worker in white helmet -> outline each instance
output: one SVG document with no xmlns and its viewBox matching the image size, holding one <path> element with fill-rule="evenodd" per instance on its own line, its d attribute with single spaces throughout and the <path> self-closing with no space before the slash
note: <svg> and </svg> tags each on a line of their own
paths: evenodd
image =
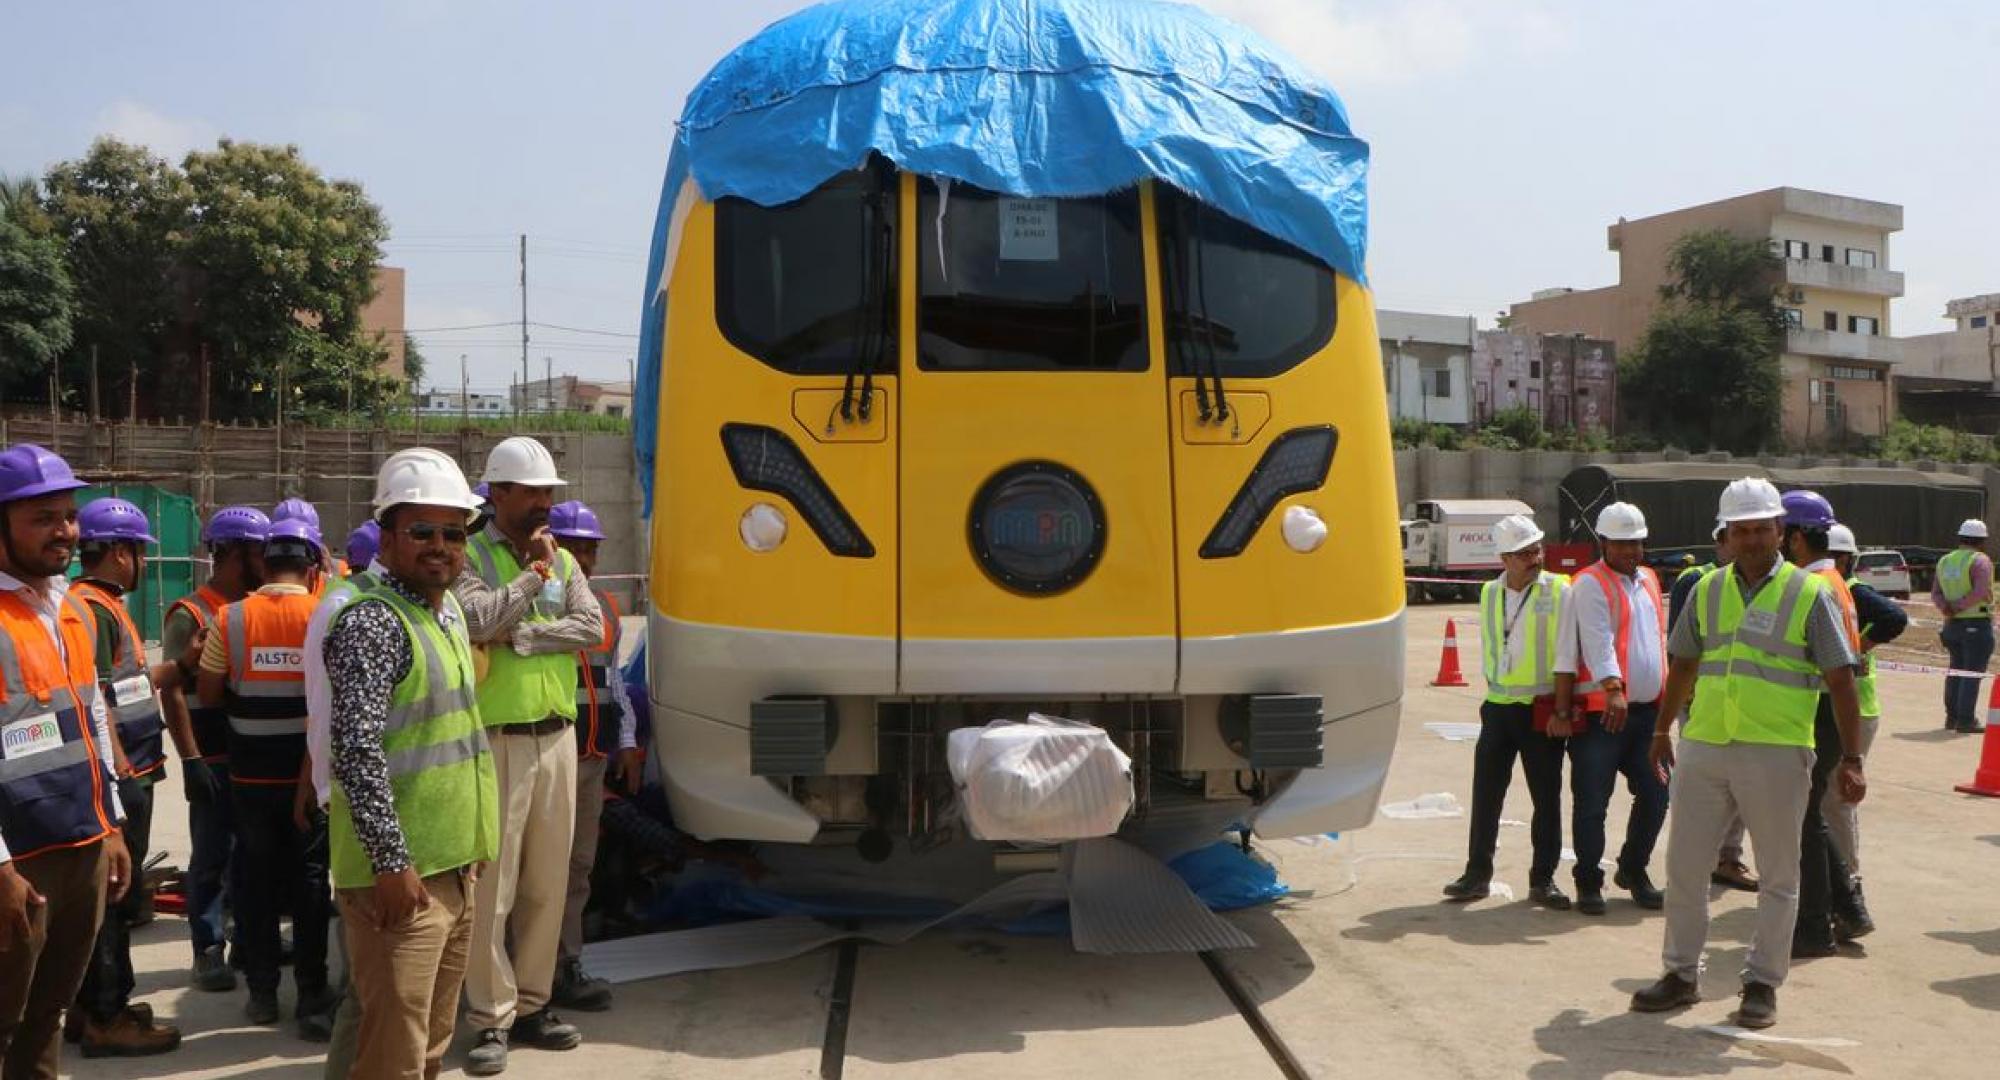
<svg viewBox="0 0 2000 1080">
<path fill-rule="evenodd" d="M 1555 717 L 1550 731 L 1569 737 L 1576 906 L 1585 915 L 1603 915 L 1608 909 L 1603 895 L 1606 816 L 1618 775 L 1625 777 L 1633 799 L 1613 881 L 1645 909 L 1660 909 L 1664 898 L 1649 878 L 1649 864 L 1667 813 L 1667 788 L 1645 758 L 1656 726 L 1665 670 L 1667 607 L 1658 575 L 1643 562 L 1648 529 L 1642 511 L 1621 501 L 1604 508 L 1595 521 L 1602 557 L 1579 573 L 1565 601 L 1555 669 Z"/>
<path fill-rule="evenodd" d="M 1840 573 L 1848 578 L 1860 634 L 1862 655 L 1856 681 L 1857 698 L 1861 719 L 1861 740 L 1854 752 L 1864 756 L 1870 752 L 1880 726 L 1881 711 L 1872 650 L 1897 639 L 1907 628 L 1910 619 L 1902 607 L 1852 575 L 1859 550 L 1856 537 L 1846 525 L 1836 524 L 1829 529 L 1828 549 Z M 1821 808 L 1831 843 L 1852 883 L 1849 892 L 1851 906 L 1845 912 L 1836 912 L 1836 930 L 1851 941 L 1855 930 L 1874 927 L 1862 891 L 1859 807 L 1842 799 L 1838 791 L 1830 788 L 1824 794 Z"/>
<path fill-rule="evenodd" d="M 1757 878 L 1743 859 L 1746 830 L 1739 814 L 1733 819 L 1718 854 L 1718 861 L 1710 879 L 1715 883 L 1742 891 L 1755 892 L 1758 888 Z M 1684 617 L 1687 601 L 1702 576 L 1721 567 L 1727 567 L 1732 560 L 1727 537 L 1727 523 L 1718 521 L 1712 532 L 1715 555 L 1711 562 L 1690 568 L 1679 575 L 1671 587 L 1669 597 L 1669 632 Z M 1685 709 L 1681 716 L 1674 718 L 1675 722 L 1685 722 Z"/>
<path fill-rule="evenodd" d="M 1855 660 L 1841 609 L 1825 579 L 1783 560 L 1778 551 L 1785 509 L 1775 487 L 1759 477 L 1732 482 L 1721 497 L 1718 517 L 1728 524 L 1732 565 L 1702 578 L 1690 601 L 1692 613 L 1674 626 L 1661 712 L 1674 716 L 1692 700 L 1690 715 L 1677 743 L 1670 725 L 1656 731 L 1648 758 L 1672 784 L 1662 978 L 1632 996 L 1634 1011 L 1663 1012 L 1696 1004 L 1707 932 L 1709 873 L 1730 818 L 1740 812 L 1753 842 L 1761 885 L 1736 1022 L 1750 1028 L 1768 1027 L 1777 1020 L 1776 991 L 1788 975 L 1798 909 L 1803 823 L 1814 784 L 1815 720 L 1823 686 L 1831 700 L 1844 745 L 1859 741 L 1859 717 L 1855 683 Z M 1860 802 L 1868 787 L 1859 757 L 1841 762 L 1835 777 L 1845 802 Z"/>
<path fill-rule="evenodd" d="M 1945 621 L 1939 637 L 1950 658 L 1950 667 L 1957 671 L 1984 672 L 1994 652 L 1995 642 L 1992 618 L 1994 603 L 1994 564 L 1984 550 L 1989 530 L 1983 519 L 1965 519 L 1957 532 L 1958 546 L 1938 561 L 1930 599 Z M 1946 730 L 1977 734 L 1985 729 L 1979 713 L 1979 678 L 1948 676 L 1945 680 Z"/>
<path fill-rule="evenodd" d="M 489 453 L 484 474 L 494 517 L 467 545 L 467 566 L 455 586 L 473 642 L 485 646 L 488 665 L 478 684 L 479 715 L 491 739 L 500 795 L 502 845 L 498 857 L 478 881 L 474 928 L 466 982 L 469 1021 L 479 1035 L 465 1062 L 468 1075 L 485 1076 L 504 1072 L 511 1046 L 566 1052 L 581 1044 L 581 1032 L 549 1009 L 557 966 L 576 813 L 577 754 L 573 726 L 577 717 L 578 653 L 599 646 L 604 633 L 600 607 L 574 556 L 560 548 L 548 527 L 555 489 L 565 485 L 547 448 L 535 439 L 517 436 L 502 441 Z"/>
</svg>

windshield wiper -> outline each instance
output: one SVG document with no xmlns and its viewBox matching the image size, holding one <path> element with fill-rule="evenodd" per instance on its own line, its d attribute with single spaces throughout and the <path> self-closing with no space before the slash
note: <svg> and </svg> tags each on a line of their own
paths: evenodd
<svg viewBox="0 0 2000 1080">
<path fill-rule="evenodd" d="M 878 362 L 878 351 L 883 340 L 882 324 L 887 313 L 888 292 L 881 280 L 888 264 L 887 238 L 893 234 L 878 202 L 886 199 L 884 193 L 875 190 L 864 196 L 861 213 L 864 257 L 860 297 L 856 306 L 862 325 L 854 363 L 847 371 L 837 412 L 843 422 L 854 423 L 857 417 L 856 391 L 859 380 L 858 419 L 865 426 L 872 413 L 873 378 Z M 828 433 L 832 433 L 833 425 L 829 416 Z"/>
<path fill-rule="evenodd" d="M 1215 405 L 1214 420 L 1218 423 L 1231 417 L 1231 411 L 1227 402 L 1215 341 L 1214 324 L 1210 317 L 1206 296 L 1205 245 L 1202 233 L 1202 217 L 1206 209 L 1196 201 L 1194 234 L 1195 246 L 1195 279 L 1200 318 L 1203 326 L 1203 340 L 1206 347 L 1208 374 L 1213 381 Z"/>
</svg>

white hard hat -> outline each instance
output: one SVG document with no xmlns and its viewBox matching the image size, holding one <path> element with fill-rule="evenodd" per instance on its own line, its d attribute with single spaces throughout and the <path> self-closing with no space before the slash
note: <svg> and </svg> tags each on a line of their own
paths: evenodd
<svg viewBox="0 0 2000 1080">
<path fill-rule="evenodd" d="M 395 506 L 404 504 L 440 507 L 463 510 L 470 516 L 479 509 L 480 501 L 472 492 L 461 469 L 451 457 L 435 449 L 420 447 L 397 452 L 386 459 L 378 473 L 373 506 L 378 515 Z"/>
<path fill-rule="evenodd" d="M 1835 553 L 1858 554 L 1858 545 L 1853 531 L 1843 524 L 1836 523 L 1827 529 L 1828 552 Z"/>
<path fill-rule="evenodd" d="M 1784 513 L 1781 494 L 1767 479 L 1747 477 L 1732 482 L 1726 487 L 1719 500 L 1718 519 L 1724 523 L 1739 521 L 1780 518 Z"/>
<path fill-rule="evenodd" d="M 1544 539 L 1545 534 L 1534 522 L 1530 516 L 1517 514 L 1504 517 L 1494 525 L 1494 536 L 1498 553 L 1503 555 L 1516 553 Z"/>
<path fill-rule="evenodd" d="M 538 487 L 560 486 L 567 484 L 557 474 L 553 457 L 545 446 L 535 439 L 523 435 L 504 439 L 489 452 L 482 480 L 488 484 L 507 483 Z"/>
<path fill-rule="evenodd" d="M 1988 539 L 1988 529 L 1986 524 L 1982 519 L 1974 518 L 1969 518 L 1962 523 L 1957 534 L 1960 538 L 1981 539 Z"/>
<path fill-rule="evenodd" d="M 1649 535 L 1644 514 L 1633 504 L 1618 502 L 1605 507 L 1597 517 L 1596 532 L 1600 540 L 1643 540 Z"/>
</svg>

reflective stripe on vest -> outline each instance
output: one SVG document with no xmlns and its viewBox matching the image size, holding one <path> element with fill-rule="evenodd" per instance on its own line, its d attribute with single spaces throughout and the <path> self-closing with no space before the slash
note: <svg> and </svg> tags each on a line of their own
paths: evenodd
<svg viewBox="0 0 2000 1080">
<path fill-rule="evenodd" d="M 0 830 L 15 861 L 100 840 L 115 828 L 111 788 L 105 765 L 111 748 L 97 746 L 91 711 L 99 690 L 95 667 L 93 618 L 78 598 L 65 593 L 56 621 L 62 648 L 51 638 L 42 617 L 18 593 L 0 593 Z"/>
<path fill-rule="evenodd" d="M 1506 587 L 1504 574 L 1485 583 L 1481 592 L 1483 670 L 1487 684 L 1486 701 L 1504 704 L 1530 704 L 1535 697 L 1554 693 L 1552 666 L 1556 648 L 1560 606 L 1569 578 L 1542 570 L 1522 601 L 1526 608 L 1516 613 L 1515 633 L 1524 635 L 1526 668 L 1501 677 L 1507 643 Z"/>
<path fill-rule="evenodd" d="M 1683 737 L 1711 744 L 1746 743 L 1808 747 L 1814 746 L 1814 721 L 1823 679 L 1817 667 L 1807 660 L 1807 621 L 1826 584 L 1821 577 L 1782 562 L 1775 575 L 1746 606 L 1732 568 L 1706 574 L 1696 587 L 1694 611 L 1702 647 L 1696 693 Z"/>
<path fill-rule="evenodd" d="M 1629 680 L 1629 652 L 1633 627 L 1632 610 L 1620 574 L 1599 560 L 1579 572 L 1571 587 L 1580 587 L 1587 581 L 1594 581 L 1606 596 L 1607 608 L 1613 627 L 1614 653 L 1621 673 Z M 1653 604 L 1657 620 L 1658 652 L 1664 664 L 1667 624 L 1667 607 L 1663 600 L 1658 577 L 1650 567 L 1640 566 L 1634 576 Z M 1594 690 L 1600 680 L 1592 674 L 1578 649 L 1576 691 Z M 1605 706 L 1605 696 L 1600 690 L 1584 694 L 1583 709 L 1588 712 L 1602 711 Z"/>
<path fill-rule="evenodd" d="M 557 716 L 573 721 L 577 716 L 575 653 L 560 653 L 523 657 L 502 642 L 487 650 L 488 670 L 477 688 L 481 720 L 488 727 L 538 722 Z M 490 529 L 474 535 L 468 544 L 468 559 L 476 574 L 491 588 L 501 589 L 524 572 L 508 545 Z M 562 616 L 562 606 L 547 604 L 538 594 L 522 618 L 524 622 L 554 622 Z M 578 572 L 572 555 L 558 549 L 552 573 L 566 588 L 571 575 Z"/>
<path fill-rule="evenodd" d="M 1941 557 L 1935 570 L 1940 590 L 1947 601 L 1955 604 L 1970 595 L 1973 589 L 1973 567 L 1979 559 L 1984 557 L 1983 553 L 1972 548 L 1961 546 Z M 1990 618 L 1992 611 L 1990 596 L 1992 575 L 1990 559 L 1988 565 L 1989 601 L 1955 613 L 1950 617 L 1956 619 Z"/>
<path fill-rule="evenodd" d="M 579 653 L 577 698 L 578 716 L 576 731 L 579 755 L 587 760 L 617 753 L 620 727 L 623 721 L 623 712 L 610 682 L 617 677 L 616 661 L 622 637 L 619 608 L 607 593 L 593 588 L 605 626 L 605 637 L 597 648 Z"/>
<path fill-rule="evenodd" d="M 295 784 L 304 765 L 307 706 L 304 676 L 304 642 L 316 599 L 309 594 L 257 594 L 224 608 L 218 619 L 218 630 L 228 646 L 226 708 L 230 730 L 231 780 L 254 784 Z"/>
<path fill-rule="evenodd" d="M 415 605 L 392 588 L 368 588 L 346 611 L 379 602 L 396 615 L 412 641 L 413 663 L 392 693 L 390 715 L 381 740 L 398 819 L 411 864 L 420 877 L 495 858 L 499 847 L 497 792 L 490 749 L 478 717 L 470 653 L 456 601 L 446 594 L 445 605 L 459 619 L 453 631 L 440 626 L 436 614 Z M 336 775 L 331 802 L 329 837 L 333 883 L 342 889 L 373 884 L 374 867 L 355 833 L 345 794 Z"/>
<path fill-rule="evenodd" d="M 99 683 L 129 767 L 135 776 L 146 777 L 159 773 L 165 765 L 163 712 L 145 658 L 143 641 L 121 597 L 90 581 L 78 580 L 70 588 L 113 620 L 118 636 L 109 679 Z"/>
<path fill-rule="evenodd" d="M 212 764 L 226 764 L 228 760 L 228 717 L 225 708 L 201 706 L 193 687 L 183 688 L 183 697 L 189 713 L 190 724 L 201 761 Z M 198 629 L 212 631 L 216 615 L 230 603 L 223 595 L 204 584 L 196 592 L 178 600 L 169 608 L 169 615 L 175 609 L 185 609 L 194 620 Z"/>
</svg>

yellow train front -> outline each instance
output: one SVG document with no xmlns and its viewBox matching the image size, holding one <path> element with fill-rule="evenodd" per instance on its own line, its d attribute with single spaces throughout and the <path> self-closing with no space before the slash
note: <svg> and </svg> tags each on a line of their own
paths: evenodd
<svg viewBox="0 0 2000 1080">
<path fill-rule="evenodd" d="M 1040 712 L 1096 724 L 1131 756 L 1137 820 L 1194 805 L 1276 837 L 1355 828 L 1371 820 L 1395 741 L 1403 672 L 1402 585 L 1392 459 L 1373 311 L 1367 288 L 1315 257 L 1164 183 L 1148 180 L 1097 197 L 1031 197 L 905 172 L 877 155 L 779 206 L 682 189 L 663 231 L 651 528 L 650 684 L 659 766 L 678 826 L 701 836 L 797 842 L 933 836 L 956 796 L 943 757 L 950 730 Z"/>
</svg>

